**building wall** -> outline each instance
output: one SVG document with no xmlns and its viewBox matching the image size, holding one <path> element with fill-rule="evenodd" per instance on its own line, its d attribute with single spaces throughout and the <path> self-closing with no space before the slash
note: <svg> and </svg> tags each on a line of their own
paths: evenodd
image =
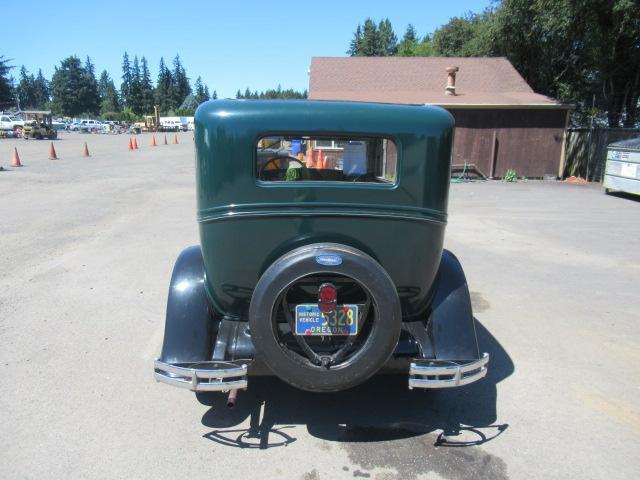
<svg viewBox="0 0 640 480">
<path fill-rule="evenodd" d="M 514 169 L 518 176 L 534 177 L 542 177 L 546 174 L 557 175 L 561 159 L 566 117 L 566 109 L 454 109 L 449 110 L 456 120 L 456 129 L 452 164 L 456 165 L 473 164 L 486 176 L 502 177 L 508 169 Z M 491 168 L 492 153 L 495 155 L 495 169 L 492 175 Z M 495 150 L 493 146 L 494 140 L 495 131 Z"/>
</svg>

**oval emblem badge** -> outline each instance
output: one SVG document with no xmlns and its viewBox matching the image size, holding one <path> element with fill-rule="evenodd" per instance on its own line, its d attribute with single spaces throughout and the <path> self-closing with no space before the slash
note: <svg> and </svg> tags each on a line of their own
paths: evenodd
<svg viewBox="0 0 640 480">
<path fill-rule="evenodd" d="M 342 264 L 342 259 L 339 255 L 333 254 L 322 254 L 316 256 L 315 259 L 318 264 L 326 266 L 337 266 Z"/>
</svg>

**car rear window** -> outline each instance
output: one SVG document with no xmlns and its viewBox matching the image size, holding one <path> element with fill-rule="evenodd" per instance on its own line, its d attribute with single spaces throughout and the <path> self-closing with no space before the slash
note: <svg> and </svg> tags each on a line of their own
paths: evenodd
<svg viewBox="0 0 640 480">
<path fill-rule="evenodd" d="M 324 182 L 358 182 L 390 184 L 397 183 L 397 145 L 390 139 L 379 137 L 333 136 L 305 136 L 271 135 L 259 139 L 256 146 L 256 176 L 258 180 L 268 182 L 290 182 L 301 181 Z"/>
</svg>

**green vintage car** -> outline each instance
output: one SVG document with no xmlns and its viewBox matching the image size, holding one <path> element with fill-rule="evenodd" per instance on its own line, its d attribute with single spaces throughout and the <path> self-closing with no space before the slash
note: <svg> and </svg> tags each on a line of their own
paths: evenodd
<svg viewBox="0 0 640 480">
<path fill-rule="evenodd" d="M 258 101 L 224 100 L 201 104 L 195 115 L 196 175 L 200 245 L 187 248 L 178 256 L 170 283 L 163 348 L 154 366 L 156 380 L 195 391 L 228 391 L 232 405 L 239 389 L 247 388 L 249 375 L 275 375 L 299 389 L 317 392 L 332 392 L 350 388 L 378 373 L 399 372 L 407 376 L 409 388 L 442 388 L 469 384 L 487 375 L 488 354 L 480 355 L 467 283 L 457 257 L 443 249 L 454 125 L 451 115 L 438 107 L 318 101 Z"/>
</svg>

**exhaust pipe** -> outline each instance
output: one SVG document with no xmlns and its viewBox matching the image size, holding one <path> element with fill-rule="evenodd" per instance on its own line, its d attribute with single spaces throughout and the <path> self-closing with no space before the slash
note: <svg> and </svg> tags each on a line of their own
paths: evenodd
<svg viewBox="0 0 640 480">
<path fill-rule="evenodd" d="M 237 399 L 238 393 L 238 389 L 233 389 L 229 391 L 227 402 L 227 407 L 232 409 L 235 405 Z"/>
</svg>

